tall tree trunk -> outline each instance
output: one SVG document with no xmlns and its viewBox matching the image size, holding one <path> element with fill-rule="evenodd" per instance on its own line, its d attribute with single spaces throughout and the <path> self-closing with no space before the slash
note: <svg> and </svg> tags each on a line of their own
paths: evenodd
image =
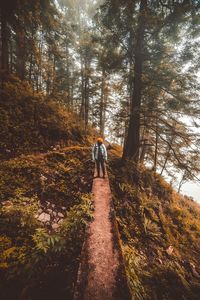
<svg viewBox="0 0 200 300">
<path fill-rule="evenodd" d="M 72 74 L 71 82 L 70 97 L 70 107 L 73 111 L 74 107 L 74 79 Z"/>
<path fill-rule="evenodd" d="M 67 72 L 66 78 L 67 76 L 66 80 L 66 84 L 67 96 L 67 104 L 70 108 L 71 101 L 70 98 L 71 100 L 70 89 L 70 72 L 69 57 L 69 52 L 68 45 L 66 45 L 66 74 Z"/>
<path fill-rule="evenodd" d="M 165 169 L 167 163 L 170 156 L 171 147 L 170 147 L 172 144 L 175 136 L 173 135 L 172 134 L 171 140 L 170 140 L 168 149 L 165 159 L 162 169 L 160 175 L 162 176 L 163 173 Z"/>
<path fill-rule="evenodd" d="M 31 34 L 31 45 L 29 47 L 29 51 L 31 52 L 30 55 L 30 61 L 28 73 L 28 79 L 31 84 L 32 84 L 32 80 L 33 64 L 34 48 L 34 46 L 35 32 L 34 27 L 32 23 Z"/>
<path fill-rule="evenodd" d="M 46 87 L 46 92 L 48 96 L 50 94 L 51 82 L 51 66 L 50 64 L 51 60 L 51 56 L 50 49 L 48 49 L 48 57 L 47 72 Z"/>
<path fill-rule="evenodd" d="M 28 78 L 30 83 L 31 83 L 32 75 L 33 61 L 33 53 L 31 53 L 30 58 L 29 72 L 29 74 Z"/>
<path fill-rule="evenodd" d="M 14 67 L 13 62 L 13 42 L 12 37 L 9 42 L 9 72 L 12 73 L 13 73 L 13 65 Z"/>
<path fill-rule="evenodd" d="M 106 115 L 106 111 L 108 96 L 108 94 L 105 90 L 104 93 L 104 99 L 103 112 L 103 116 L 102 131 L 102 136 L 104 136 L 105 130 Z"/>
<path fill-rule="evenodd" d="M 146 143 L 145 134 L 146 129 L 144 125 L 142 135 L 142 141 L 143 143 L 141 151 L 139 161 L 140 159 L 140 163 L 143 163 L 144 162 L 144 158 L 146 153 L 146 146 L 145 141 Z M 144 122 L 145 124 L 145 121 Z"/>
<path fill-rule="evenodd" d="M 83 65 L 83 60 L 81 56 L 81 102 L 80 113 L 80 117 L 83 121 L 85 118 L 85 95 L 84 91 L 85 93 L 84 85 L 85 79 Z"/>
<path fill-rule="evenodd" d="M 56 57 L 54 53 L 53 55 L 53 59 L 52 74 L 52 93 L 55 94 L 56 92 L 57 87 L 56 76 Z"/>
<path fill-rule="evenodd" d="M 100 112 L 99 118 L 99 122 L 100 132 L 103 137 L 104 134 L 104 122 L 105 124 L 104 115 L 105 117 L 104 112 L 104 105 L 105 89 L 105 71 L 103 67 L 102 71 L 102 75 L 101 90 L 100 107 L 100 109 L 99 114 Z"/>
<path fill-rule="evenodd" d="M 156 172 L 157 167 L 157 163 L 158 149 L 158 132 L 157 123 L 156 126 L 156 138 L 155 145 L 154 160 L 153 171 Z"/>
<path fill-rule="evenodd" d="M 36 81 L 36 90 L 37 94 L 39 92 L 40 84 L 40 80 L 41 68 L 42 52 L 42 38 L 39 43 L 38 49 L 39 59 L 38 57 L 37 69 L 35 83 Z"/>
<path fill-rule="evenodd" d="M 134 34 L 132 22 L 133 22 L 133 10 L 134 12 L 133 6 L 131 6 L 129 11 L 128 12 L 129 25 L 130 27 L 129 32 L 128 51 L 128 56 L 129 62 L 128 66 L 129 70 L 128 71 L 128 75 L 127 90 L 129 97 L 128 96 L 127 107 L 127 111 L 128 115 L 130 115 L 131 109 L 131 102 L 133 90 L 133 74 L 134 64 L 133 59 L 134 57 L 132 49 L 133 49 L 134 39 Z M 128 129 L 129 121 L 128 123 L 128 118 L 127 118 L 124 124 L 125 126 L 124 133 L 124 137 L 123 144 L 125 148 L 125 146 L 127 141 Z"/>
<path fill-rule="evenodd" d="M 2 9 L 4 8 L 1 8 L 1 69 L 4 71 L 8 71 L 9 67 L 8 62 L 8 34 L 7 17 L 7 12 Z"/>
<path fill-rule="evenodd" d="M 16 67 L 17 75 L 18 75 L 20 79 L 24 80 L 25 78 L 25 34 L 23 26 L 22 28 L 23 24 L 22 26 L 21 24 L 17 26 L 16 39 Z"/>
<path fill-rule="evenodd" d="M 86 58 L 84 61 L 84 67 L 83 69 L 83 64 L 81 64 L 81 93 L 82 99 L 81 103 L 80 116 L 83 121 L 84 119 L 85 126 L 86 128 L 88 124 L 89 112 L 89 83 L 90 76 L 89 78 L 90 63 Z"/>
<path fill-rule="evenodd" d="M 139 157 L 140 135 L 140 109 L 141 105 L 142 87 L 142 78 L 143 56 L 143 48 L 145 28 L 145 14 L 147 7 L 147 0 L 141 0 L 138 21 L 138 25 L 136 37 L 135 52 L 134 75 L 133 87 L 133 91 L 131 105 L 131 113 L 129 123 L 127 139 L 123 154 L 123 159 L 132 158 L 138 164 Z"/>
<path fill-rule="evenodd" d="M 87 70 L 87 72 L 85 80 L 85 94 L 84 92 L 85 96 L 85 126 L 86 128 L 88 124 L 89 114 L 89 73 L 88 75 L 89 65 L 86 70 Z"/>
</svg>

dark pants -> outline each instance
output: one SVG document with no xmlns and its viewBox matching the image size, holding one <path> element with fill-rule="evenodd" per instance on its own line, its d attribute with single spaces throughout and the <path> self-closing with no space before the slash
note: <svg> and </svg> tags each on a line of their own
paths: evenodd
<svg viewBox="0 0 200 300">
<path fill-rule="evenodd" d="M 103 173 L 103 176 L 105 176 L 105 170 L 104 159 L 98 159 L 100 160 L 96 160 L 97 172 L 98 176 L 100 176 L 100 165 Z"/>
</svg>

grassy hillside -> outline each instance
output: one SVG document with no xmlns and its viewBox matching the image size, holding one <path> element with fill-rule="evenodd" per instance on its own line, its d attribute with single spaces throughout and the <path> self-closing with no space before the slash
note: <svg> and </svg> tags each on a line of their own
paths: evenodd
<svg viewBox="0 0 200 300">
<path fill-rule="evenodd" d="M 0 158 L 2 159 L 13 157 L 23 153 L 24 154 L 43 152 L 53 148 L 57 145 L 62 146 L 60 147 L 81 144 L 88 144 L 88 140 L 93 133 L 91 128 L 89 134 L 86 134 L 84 127 L 77 115 L 71 112 L 63 105 L 58 102 L 54 99 L 46 97 L 41 94 L 34 94 L 27 82 L 21 81 L 12 75 L 7 82 L 4 82 L 3 89 L 0 89 Z"/>
<path fill-rule="evenodd" d="M 89 128 L 85 131 L 82 123 L 74 113 L 68 111 L 64 105 L 38 94 L 34 96 L 28 84 L 11 77 L 0 93 L 0 117 L 2 121 L 0 127 L 0 282 L 0 300 L 9 300 L 72 299 L 84 236 L 85 226 L 92 218 L 93 207 L 90 194 L 93 172 L 90 149 L 95 131 Z M 199 299 L 200 291 L 200 206 L 190 199 L 180 196 L 158 175 L 142 167 L 137 168 L 130 162 L 126 167 L 120 162 L 121 148 L 114 144 L 109 155 L 109 174 L 125 263 L 128 280 L 134 299 L 164 300 L 183 299 Z"/>
<path fill-rule="evenodd" d="M 90 159 L 90 147 L 94 132 L 91 128 L 86 132 L 77 116 L 70 112 L 62 105 L 41 95 L 32 96 L 32 92 L 27 84 L 13 78 L 5 84 L 4 89 L 1 93 L 0 114 L 3 121 L 1 130 L 0 196 L 0 300 L 37 299 L 71 299 L 74 287 L 84 235 L 85 226 L 92 217 L 93 208 L 90 195 L 93 172 L 93 165 Z"/>
<path fill-rule="evenodd" d="M 192 200 L 179 195 L 158 175 L 142 167 L 137 168 L 130 162 L 127 167 L 121 164 L 120 159 L 115 157 L 119 150 L 114 146 L 113 157 L 109 170 L 114 202 L 123 251 L 129 283 L 134 299 L 170 299 L 199 299 L 200 291 L 200 254 L 199 250 L 200 244 L 200 206 Z"/>
</svg>

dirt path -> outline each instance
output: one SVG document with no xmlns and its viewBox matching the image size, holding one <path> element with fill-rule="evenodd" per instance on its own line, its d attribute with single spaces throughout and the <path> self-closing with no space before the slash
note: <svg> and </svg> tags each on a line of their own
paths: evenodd
<svg viewBox="0 0 200 300">
<path fill-rule="evenodd" d="M 108 177 L 104 178 L 95 178 L 93 181 L 93 186 L 92 190 L 94 197 L 94 202 L 95 208 L 94 215 L 94 219 L 90 224 L 88 228 L 85 244 L 82 255 L 82 261 L 79 268 L 77 288 L 73 299 L 90 300 L 114 300 L 118 299 L 122 300 L 129 299 L 127 288 L 124 278 L 123 270 L 119 247 L 117 247 L 113 231 L 113 226 L 111 214 L 111 194 Z"/>
</svg>

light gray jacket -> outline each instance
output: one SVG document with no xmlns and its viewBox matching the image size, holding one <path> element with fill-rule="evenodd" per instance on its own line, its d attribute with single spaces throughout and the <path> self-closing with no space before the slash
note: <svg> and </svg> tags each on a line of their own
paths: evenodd
<svg viewBox="0 0 200 300">
<path fill-rule="evenodd" d="M 97 160 L 98 158 L 98 143 L 97 143 L 93 145 L 92 150 L 92 160 Z M 106 148 L 104 144 L 101 144 L 100 146 L 102 154 L 103 154 L 103 157 L 106 161 L 107 159 L 107 152 Z"/>
</svg>

